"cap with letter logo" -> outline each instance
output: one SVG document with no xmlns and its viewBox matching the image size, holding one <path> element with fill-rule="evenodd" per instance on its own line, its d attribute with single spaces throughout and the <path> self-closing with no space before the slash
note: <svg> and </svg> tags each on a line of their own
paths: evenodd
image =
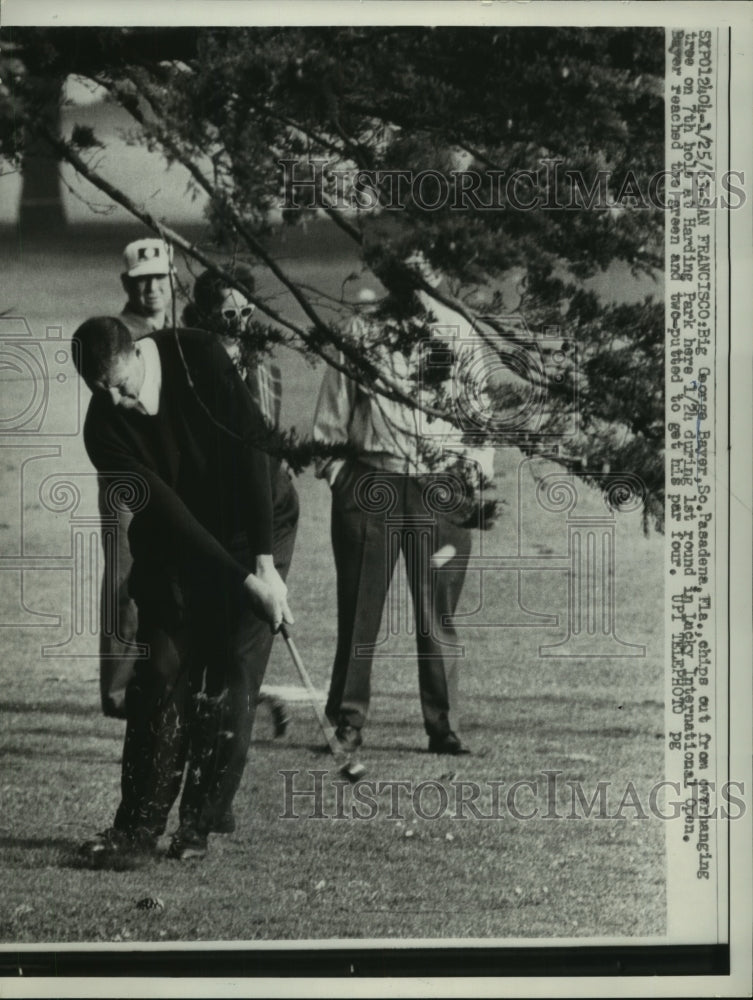
<svg viewBox="0 0 753 1000">
<path fill-rule="evenodd" d="M 124 250 L 125 275 L 132 278 L 149 275 L 168 275 L 172 270 L 172 250 L 163 240 L 155 238 L 146 238 L 129 243 Z"/>
</svg>

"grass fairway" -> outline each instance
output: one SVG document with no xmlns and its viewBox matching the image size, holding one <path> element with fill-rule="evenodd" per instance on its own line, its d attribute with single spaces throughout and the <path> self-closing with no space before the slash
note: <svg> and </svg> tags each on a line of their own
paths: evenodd
<svg viewBox="0 0 753 1000">
<path fill-rule="evenodd" d="M 390 635 L 374 665 L 372 707 L 361 758 L 372 781 L 437 782 L 419 799 L 419 813 L 438 812 L 444 787 L 449 805 L 436 820 L 418 816 L 408 793 L 393 807 L 390 788 L 373 792 L 378 814 L 370 820 L 353 818 L 353 791 L 324 774 L 320 816 L 306 796 L 286 802 L 286 785 L 305 791 L 329 765 L 313 712 L 304 702 L 292 702 L 293 723 L 283 741 L 272 740 L 271 723 L 263 709 L 237 803 L 238 832 L 212 838 L 206 861 L 182 864 L 159 858 L 134 871 L 87 871 L 76 866 L 79 842 L 110 823 L 117 801 L 123 724 L 99 715 L 95 636 L 80 635 L 72 658 L 43 655 L 42 646 L 65 641 L 72 625 L 71 569 L 66 565 L 0 573 L 0 620 L 3 655 L 0 661 L 0 824 L 2 901 L 0 939 L 4 943 L 242 941 L 281 939 L 643 937 L 665 933 L 664 829 L 660 819 L 637 817 L 633 804 L 619 805 L 631 781 L 647 813 L 648 791 L 663 775 L 663 645 L 662 538 L 642 536 L 639 514 L 617 518 L 615 587 L 619 638 L 646 646 L 646 657 L 582 658 L 542 656 L 539 647 L 556 643 L 566 636 L 567 574 L 562 570 L 470 572 L 463 597 L 462 732 L 475 754 L 455 759 L 428 755 L 421 720 L 412 636 Z M 64 557 L 70 553 L 72 517 L 96 516 L 95 487 L 79 436 L 58 436 L 68 417 L 69 396 L 51 394 L 48 421 L 38 435 L 2 439 L 1 556 Z M 122 304 L 116 277 L 122 234 L 113 231 L 110 243 L 67 254 L 31 251 L 4 259 L 4 300 L 17 302 L 38 337 L 46 326 L 62 326 L 65 339 L 88 313 L 116 311 Z M 326 689 L 335 642 L 334 569 L 329 540 L 329 501 L 327 488 L 308 472 L 299 479 L 302 519 L 290 583 L 297 644 L 318 688 Z M 498 454 L 498 493 L 507 503 L 496 529 L 474 539 L 475 555 L 566 556 L 565 515 L 545 512 L 534 501 L 535 480 L 556 467 L 507 450 Z M 307 429 L 321 372 L 285 354 L 287 421 Z M 82 492 L 76 511 L 46 507 L 39 488 L 52 475 L 68 476 Z M 609 818 L 571 819 L 573 792 L 567 782 L 578 783 L 589 798 L 606 781 Z M 499 788 L 498 818 L 483 819 L 455 801 L 459 781 L 475 782 L 481 788 L 474 805 L 483 816 L 493 815 L 492 788 Z M 277 641 L 268 675 L 271 683 L 299 683 L 281 639 Z M 522 786 L 515 802 L 522 815 L 539 808 L 537 819 L 514 818 L 504 799 L 512 783 L 538 781 L 538 795 Z M 10 377 L 2 383 L 5 409 L 23 401 L 24 382 Z M 526 627 L 531 612 L 559 615 L 559 625 Z M 335 285 L 343 270 L 336 259 L 318 269 Z M 162 910 L 137 910 L 136 901 L 148 896 L 162 899 Z M 99 579 L 96 565 L 81 567 L 84 587 Z M 60 616 L 60 624 L 37 628 L 42 614 Z M 601 500 L 588 494 L 581 510 L 596 512 Z M 555 787 L 551 800 L 545 792 L 546 771 Z"/>
</svg>

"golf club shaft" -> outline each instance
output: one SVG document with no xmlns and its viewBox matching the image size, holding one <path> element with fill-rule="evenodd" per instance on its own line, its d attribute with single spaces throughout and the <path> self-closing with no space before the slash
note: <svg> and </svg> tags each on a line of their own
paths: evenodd
<svg viewBox="0 0 753 1000">
<path fill-rule="evenodd" d="M 347 761 L 348 757 L 343 750 L 335 734 L 334 728 L 329 721 L 319 702 L 319 698 L 310 676 L 299 654 L 295 644 L 286 627 L 283 623 L 279 630 L 285 641 L 291 656 L 306 690 L 323 734 L 335 758 L 339 761 Z"/>
</svg>

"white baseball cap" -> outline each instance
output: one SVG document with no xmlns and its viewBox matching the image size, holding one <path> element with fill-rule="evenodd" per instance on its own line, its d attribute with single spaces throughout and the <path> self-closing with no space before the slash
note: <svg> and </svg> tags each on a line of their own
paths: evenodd
<svg viewBox="0 0 753 1000">
<path fill-rule="evenodd" d="M 127 244 L 123 254 L 125 269 L 125 275 L 132 278 L 148 275 L 168 275 L 172 270 L 172 250 L 163 240 L 155 238 L 146 238 Z"/>
</svg>

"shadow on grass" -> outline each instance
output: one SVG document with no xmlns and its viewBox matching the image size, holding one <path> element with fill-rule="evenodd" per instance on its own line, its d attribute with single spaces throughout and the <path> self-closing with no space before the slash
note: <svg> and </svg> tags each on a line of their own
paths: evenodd
<svg viewBox="0 0 753 1000">
<path fill-rule="evenodd" d="M 99 717 L 100 713 L 97 707 L 91 704 L 87 705 L 76 702 L 46 702 L 42 703 L 31 701 L 0 701 L 0 713 L 33 714 L 48 714 L 78 716 L 95 716 Z"/>
<path fill-rule="evenodd" d="M 424 754 L 428 751 L 422 746 L 402 746 L 397 744 L 371 743 L 365 738 L 363 748 L 365 750 L 383 751 L 399 755 L 409 755 Z M 329 747 L 320 744 L 300 743 L 289 741 L 284 746 L 296 749 L 307 750 L 316 757 L 325 760 L 332 757 L 332 753 Z"/>
<path fill-rule="evenodd" d="M 640 738 L 663 738 L 664 734 L 650 724 L 630 727 L 620 726 L 609 726 L 601 728 L 549 724 L 547 731 L 550 737 L 572 735 L 596 740 L 605 738 L 630 741 Z M 489 734 L 487 726 L 473 723 L 463 727 L 459 735 L 471 733 L 477 734 L 470 748 L 470 756 L 485 757 L 513 735 L 529 736 L 531 732 L 531 720 L 521 719 L 517 720 L 505 720 L 497 733 Z M 412 745 L 405 745 L 403 738 L 398 742 L 372 742 L 365 732 L 362 752 L 382 752 L 399 755 L 416 755 L 425 756 L 429 754 L 426 744 L 427 737 L 417 738 Z M 284 744 L 285 748 L 308 751 L 317 757 L 325 758 L 332 753 L 325 745 L 289 741 Z M 475 743 L 480 733 L 486 734 L 482 742 Z M 265 744 L 257 743 L 259 749 Z"/>
<path fill-rule="evenodd" d="M 16 837 L 4 835 L 0 837 L 0 849 L 5 850 L 15 849 L 30 850 L 56 849 L 63 850 L 72 850 L 77 849 L 77 842 L 70 838 L 58 837 Z"/>
<path fill-rule="evenodd" d="M 61 751 L 56 749 L 41 749 L 32 747 L 16 746 L 5 746 L 0 749 L 0 757 L 16 757 L 29 759 L 50 758 L 61 761 Z M 72 753 L 66 750 L 63 758 L 66 763 L 73 761 L 85 764 L 105 765 L 110 766 L 119 762 L 120 754 L 78 753 Z"/>
<path fill-rule="evenodd" d="M 48 738 L 53 737 L 70 738 L 72 734 L 70 724 L 59 724 L 49 723 L 42 726 L 35 726 L 23 727 L 19 725 L 14 726 L 12 732 L 18 738 L 41 736 Z M 123 733 L 117 729 L 113 731 L 107 731 L 108 727 L 105 723 L 100 730 L 94 727 L 83 728 L 79 726 L 75 735 L 79 738 L 95 740 L 108 740 L 117 739 L 122 742 Z"/>
<path fill-rule="evenodd" d="M 61 851 L 57 863 L 59 867 L 78 870 L 122 872 L 129 872 L 141 870 L 160 861 L 165 859 L 166 855 L 146 854 L 104 854 L 100 857 L 91 857 L 82 852 L 82 844 L 73 845 L 65 852 Z"/>
<path fill-rule="evenodd" d="M 38 837 L 22 836 L 14 837 L 8 835 L 0 837 L 0 850 L 11 865 L 17 870 L 29 870 L 36 871 L 53 867 L 63 869 L 92 870 L 131 871 L 142 867 L 153 858 L 136 858 L 130 855 L 113 857 L 93 858 L 82 852 L 83 841 L 67 837 L 57 837 L 43 836 Z"/>
<path fill-rule="evenodd" d="M 484 703 L 519 704 L 529 703 L 538 706 L 545 704 L 559 704 L 570 705 L 577 703 L 580 710 L 590 707 L 598 708 L 613 709 L 615 705 L 614 699 L 604 698 L 587 698 L 579 693 L 577 699 L 571 694 L 556 695 L 550 693 L 535 695 L 514 695 L 487 693 L 483 696 Z M 623 707 L 642 708 L 654 707 L 663 711 L 663 702 L 651 699 L 645 699 L 638 701 L 621 703 Z M 393 692 L 379 691 L 378 698 L 386 701 L 393 700 L 404 702 L 407 695 L 403 691 Z"/>
</svg>

